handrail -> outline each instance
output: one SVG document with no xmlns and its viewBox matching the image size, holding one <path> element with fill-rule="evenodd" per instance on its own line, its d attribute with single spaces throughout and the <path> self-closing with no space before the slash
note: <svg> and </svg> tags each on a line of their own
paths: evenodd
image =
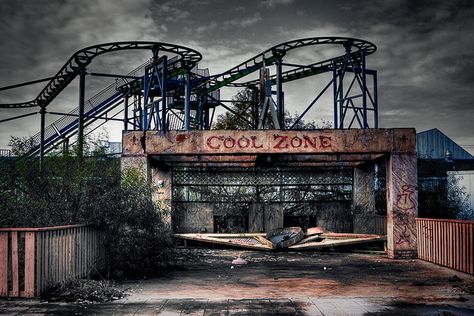
<svg viewBox="0 0 474 316">
<path fill-rule="evenodd" d="M 25 232 L 33 232 L 42 231 L 57 230 L 82 227 L 90 226 L 92 224 L 77 224 L 75 225 L 66 225 L 58 226 L 40 227 L 32 228 L 30 227 L 26 228 L 22 227 L 18 228 L 0 228 L 0 232 L 11 232 L 16 231 L 16 232 L 20 231 Z"/>
</svg>

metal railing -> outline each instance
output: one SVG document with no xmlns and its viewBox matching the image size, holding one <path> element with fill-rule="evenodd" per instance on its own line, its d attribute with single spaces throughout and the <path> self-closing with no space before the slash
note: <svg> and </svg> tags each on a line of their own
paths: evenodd
<svg viewBox="0 0 474 316">
<path fill-rule="evenodd" d="M 423 260 L 437 264 L 470 274 L 474 274 L 474 221 L 416 218 L 418 241 L 418 257 Z"/>
<path fill-rule="evenodd" d="M 13 156 L 11 150 L 9 149 L 0 149 L 0 157 L 11 157 Z"/>
<path fill-rule="evenodd" d="M 0 228 L 0 297 L 33 297 L 41 295 L 45 290 L 73 278 L 85 277 L 101 265 L 103 257 L 103 250 L 101 246 L 100 232 L 89 225 L 70 225 L 63 226 L 36 228 Z"/>
</svg>

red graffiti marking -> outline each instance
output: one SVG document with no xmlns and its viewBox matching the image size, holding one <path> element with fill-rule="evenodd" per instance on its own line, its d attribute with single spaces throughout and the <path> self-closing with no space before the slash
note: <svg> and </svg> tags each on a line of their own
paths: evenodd
<svg viewBox="0 0 474 316">
<path fill-rule="evenodd" d="M 187 135 L 183 134 L 178 134 L 176 137 L 176 142 L 180 143 L 184 141 L 185 139 L 186 141 Z"/>
<path fill-rule="evenodd" d="M 398 209 L 407 211 L 413 209 L 416 205 L 416 203 L 412 195 L 416 192 L 408 185 L 403 185 L 401 189 L 402 189 L 402 193 L 397 195 L 397 199 L 396 200 L 395 205 Z"/>
<path fill-rule="evenodd" d="M 401 188 L 401 193 L 397 195 L 393 211 L 394 221 L 399 226 L 403 227 L 403 231 L 399 235 L 396 241 L 396 245 L 405 244 L 411 244 L 411 234 L 408 228 L 412 221 L 410 217 L 410 211 L 415 209 L 416 205 L 416 202 L 413 196 L 416 190 L 409 185 L 403 185 Z"/>
</svg>

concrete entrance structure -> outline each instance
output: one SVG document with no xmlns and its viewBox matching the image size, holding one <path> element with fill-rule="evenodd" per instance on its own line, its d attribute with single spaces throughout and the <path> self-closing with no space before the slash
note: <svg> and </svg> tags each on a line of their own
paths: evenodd
<svg viewBox="0 0 474 316">
<path fill-rule="evenodd" d="M 231 166 L 241 168 L 252 168 L 258 165 L 262 157 L 267 157 L 266 161 L 277 162 L 289 167 L 308 167 L 347 166 L 354 167 L 354 205 L 367 214 L 374 214 L 371 165 L 376 161 L 386 160 L 387 222 L 388 255 L 392 258 L 416 258 L 416 236 L 415 219 L 417 215 L 417 190 L 416 137 L 414 129 L 328 129 L 325 130 L 302 130 L 296 131 L 274 130 L 211 130 L 189 131 L 134 131 L 124 132 L 123 139 L 122 167 L 140 166 L 155 189 L 155 200 L 165 204 L 171 209 L 172 184 L 171 179 L 173 165 L 208 167 Z"/>
</svg>

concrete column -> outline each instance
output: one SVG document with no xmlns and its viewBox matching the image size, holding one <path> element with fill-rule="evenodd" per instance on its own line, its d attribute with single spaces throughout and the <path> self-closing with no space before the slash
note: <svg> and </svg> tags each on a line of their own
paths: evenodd
<svg viewBox="0 0 474 316">
<path fill-rule="evenodd" d="M 274 229 L 281 228 L 283 228 L 284 221 L 283 206 L 280 204 L 270 204 L 268 205 L 264 205 L 263 219 L 265 232 L 268 232 Z"/>
<path fill-rule="evenodd" d="M 367 165 L 354 167 L 353 178 L 353 199 L 352 203 L 353 215 L 353 229 L 354 233 L 374 233 L 375 229 L 374 215 L 376 214 L 375 205 L 374 176 L 375 178 L 374 167 L 371 163 Z"/>
<path fill-rule="evenodd" d="M 161 211 L 163 220 L 167 225 L 171 233 L 172 230 L 172 218 L 171 214 L 172 202 L 172 172 L 171 168 L 161 165 L 152 165 L 151 170 L 151 185 L 153 192 L 152 200 L 158 207 Z"/>
<path fill-rule="evenodd" d="M 391 258 L 416 258 L 417 254 L 417 248 L 416 227 L 415 218 L 417 217 L 418 209 L 417 172 L 417 159 L 416 154 L 400 154 L 394 153 L 390 155 L 387 164 L 387 239 L 388 256 Z"/>
<path fill-rule="evenodd" d="M 265 231 L 264 226 L 263 208 L 262 204 L 258 203 L 254 203 L 250 205 L 249 211 L 248 222 L 249 232 L 252 233 L 258 233 L 263 232 Z"/>
</svg>

